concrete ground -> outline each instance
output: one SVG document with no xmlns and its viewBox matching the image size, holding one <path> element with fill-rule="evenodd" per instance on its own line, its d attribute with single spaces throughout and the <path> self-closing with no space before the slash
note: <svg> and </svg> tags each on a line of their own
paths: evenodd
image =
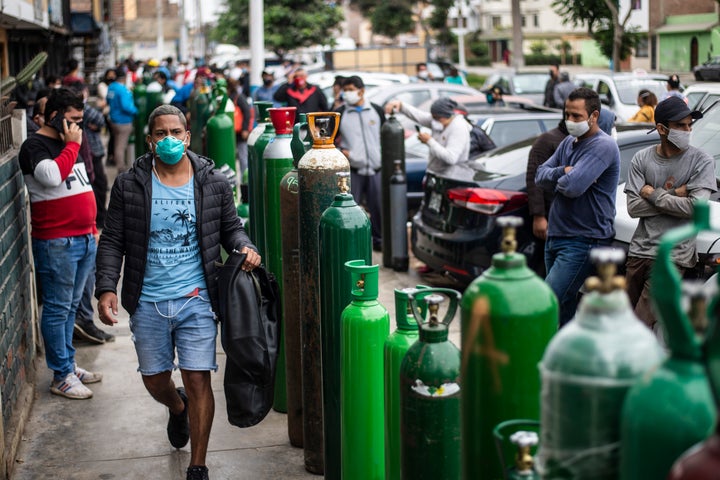
<svg viewBox="0 0 720 480">
<path fill-rule="evenodd" d="M 24 433 L 12 476 L 13 480 L 57 479 L 62 480 L 118 479 L 129 480 L 183 480 L 190 455 L 189 445 L 177 451 L 169 444 L 165 430 L 168 416 L 167 409 L 153 400 L 144 388 L 137 367 L 137 360 L 130 336 L 127 313 L 121 310 L 121 320 L 114 328 L 102 327 L 116 335 L 116 341 L 102 345 L 77 344 L 77 358 L 78 365 L 89 370 L 103 372 L 104 378 L 102 382 L 90 386 L 95 396 L 88 400 L 69 400 L 49 393 L 51 377 L 43 358 L 39 359 L 38 381 L 35 390 L 35 403 Z M 257 426 L 245 429 L 234 427 L 227 422 L 226 407 L 222 383 L 225 357 L 218 339 L 217 354 L 220 370 L 212 376 L 216 403 L 216 411 L 207 460 L 211 479 L 218 480 L 321 478 L 305 471 L 303 450 L 290 446 L 287 434 L 286 415 L 273 411 Z M 420 277 L 412 267 L 418 265 L 413 260 L 409 273 L 398 273 L 382 267 L 380 275 L 380 301 L 390 311 L 392 331 L 395 324 L 393 290 L 431 281 Z M 451 327 L 451 338 L 459 346 L 459 314 Z M 373 262 L 382 263 L 381 254 L 374 253 Z M 181 384 L 179 373 L 174 373 L 176 384 Z"/>
</svg>

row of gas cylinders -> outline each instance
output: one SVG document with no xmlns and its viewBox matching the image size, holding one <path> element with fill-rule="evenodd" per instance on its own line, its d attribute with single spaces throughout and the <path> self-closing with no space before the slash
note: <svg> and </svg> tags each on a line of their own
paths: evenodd
<svg viewBox="0 0 720 480">
<path fill-rule="evenodd" d="M 666 234 L 653 267 L 652 293 L 666 331 L 669 356 L 659 345 L 654 336 L 632 313 L 622 279 L 614 274 L 621 257 L 615 249 L 592 252 L 600 275 L 589 279 L 575 320 L 558 332 L 558 302 L 549 287 L 527 267 L 524 255 L 515 252 L 517 219 L 504 218 L 503 251 L 493 257 L 492 267 L 474 281 L 462 295 L 452 290 L 417 288 L 396 291 L 397 330 L 391 335 L 387 310 L 378 303 L 378 266 L 372 265 L 369 219 L 347 192 L 348 161 L 333 145 L 339 114 L 308 114 L 307 128 L 312 137 L 312 149 L 303 138 L 289 113 L 276 113 L 275 132 L 282 131 L 257 151 L 268 125 L 249 139 L 250 235 L 261 250 L 268 269 L 281 279 L 283 307 L 283 348 L 277 363 L 275 409 L 287 413 L 290 444 L 304 449 L 305 469 L 332 479 L 497 479 L 502 478 L 665 479 L 684 451 L 709 437 L 715 428 L 716 410 L 710 385 L 720 392 L 720 329 L 715 324 L 716 298 L 709 304 L 698 287 L 685 287 L 671 260 L 672 246 L 710 228 L 707 204 L 697 204 L 693 225 Z M 706 447 L 679 460 L 670 478 L 715 478 L 698 473 L 718 450 L 718 439 L 713 436 Z M 448 325 L 459 306 L 461 313 L 461 352 L 448 339 Z M 253 199 L 263 194 L 266 210 L 254 212 Z M 692 326 L 710 323 L 707 331 L 699 333 Z M 284 144 L 282 155 L 272 152 Z M 508 436 L 517 447 L 503 442 Z"/>
</svg>

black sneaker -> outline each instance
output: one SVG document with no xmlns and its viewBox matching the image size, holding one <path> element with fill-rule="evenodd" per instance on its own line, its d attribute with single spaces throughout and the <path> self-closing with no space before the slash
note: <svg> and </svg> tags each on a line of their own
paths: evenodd
<svg viewBox="0 0 720 480">
<path fill-rule="evenodd" d="M 78 318 L 76 318 L 74 326 L 73 338 L 76 340 L 84 340 L 96 344 L 101 344 L 115 340 L 114 336 L 103 331 L 96 327 L 92 320 L 85 320 Z"/>
<path fill-rule="evenodd" d="M 172 446 L 179 449 L 185 446 L 189 442 L 190 433 L 187 409 L 188 400 L 185 391 L 183 387 L 178 387 L 177 391 L 184 403 L 185 408 L 181 414 L 176 415 L 169 411 L 169 418 L 167 426 L 167 431 L 169 440 Z"/>
<path fill-rule="evenodd" d="M 208 468 L 205 466 L 192 466 L 187 468 L 187 480 L 209 480 L 208 472 Z"/>
</svg>

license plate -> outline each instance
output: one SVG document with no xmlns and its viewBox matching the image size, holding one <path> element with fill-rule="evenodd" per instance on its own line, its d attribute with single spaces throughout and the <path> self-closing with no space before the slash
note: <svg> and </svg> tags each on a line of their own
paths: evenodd
<svg viewBox="0 0 720 480">
<path fill-rule="evenodd" d="M 430 210 L 435 212 L 439 212 L 441 206 L 442 198 L 441 194 L 437 192 L 431 192 L 428 204 L 429 211 Z"/>
</svg>

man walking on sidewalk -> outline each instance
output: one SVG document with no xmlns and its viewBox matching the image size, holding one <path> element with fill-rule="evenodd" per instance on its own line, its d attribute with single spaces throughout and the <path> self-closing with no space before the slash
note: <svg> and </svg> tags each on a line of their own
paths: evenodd
<svg viewBox="0 0 720 480">
<path fill-rule="evenodd" d="M 181 448 L 191 441 L 191 457 L 186 479 L 208 480 L 206 456 L 214 412 L 214 399 L 209 371 L 217 371 L 215 352 L 217 330 L 215 313 L 218 309 L 217 263 L 221 261 L 221 245 L 227 251 L 237 250 L 248 255 L 242 268 L 249 271 L 261 264 L 261 258 L 247 236 L 237 215 L 231 188 L 225 177 L 214 172 L 213 161 L 187 150 L 190 140 L 185 117 L 177 107 L 164 105 L 155 109 L 148 118 L 150 152 L 137 159 L 129 171 L 118 176 L 112 189 L 108 213 L 98 248 L 96 290 L 100 320 L 109 326 L 117 323 L 118 304 L 117 285 L 124 259 L 122 305 L 130 314 L 130 325 L 144 385 L 154 399 L 168 407 L 170 413 L 167 430 L 171 446 Z M 180 369 L 184 386 L 177 389 L 170 375 L 175 367 Z"/>
</svg>

